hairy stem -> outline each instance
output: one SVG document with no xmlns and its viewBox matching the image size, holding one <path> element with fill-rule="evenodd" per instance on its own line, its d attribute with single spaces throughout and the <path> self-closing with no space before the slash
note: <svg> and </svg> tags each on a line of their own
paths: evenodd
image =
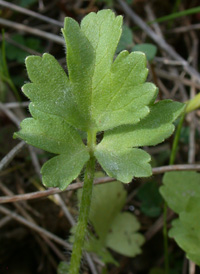
<svg viewBox="0 0 200 274">
<path fill-rule="evenodd" d="M 86 233 L 90 207 L 92 195 L 92 191 L 94 178 L 95 168 L 95 159 L 93 151 L 94 151 L 94 147 L 96 143 L 96 133 L 90 132 L 92 133 L 88 133 L 88 147 L 90 154 L 90 158 L 86 165 L 85 173 L 84 178 L 84 184 L 82 192 L 79 215 L 78 223 L 76 228 L 75 239 L 73 247 L 71 259 L 70 263 L 69 274 L 78 274 L 79 272 L 80 265 L 83 247 Z"/>
</svg>

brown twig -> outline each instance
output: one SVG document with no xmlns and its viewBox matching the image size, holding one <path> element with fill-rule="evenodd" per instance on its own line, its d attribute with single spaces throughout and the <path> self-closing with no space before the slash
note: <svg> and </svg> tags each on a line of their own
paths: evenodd
<svg viewBox="0 0 200 274">
<path fill-rule="evenodd" d="M 31 229 L 44 235 L 55 242 L 65 247 L 69 250 L 71 250 L 71 245 L 70 245 L 65 241 L 59 237 L 50 232 L 43 228 L 39 227 L 39 226 L 28 221 L 26 219 L 19 215 L 13 212 L 2 206 L 0 206 L 0 212 L 8 216 L 9 216 L 15 220 L 30 228 Z"/>
<path fill-rule="evenodd" d="M 11 197 L 0 197 L 0 204 L 3 203 L 10 203 L 18 201 L 35 199 L 42 198 L 62 192 L 59 188 L 53 188 L 43 191 L 38 191 L 26 194 L 19 195 L 15 195 Z M 154 168 L 152 169 L 153 173 L 153 175 L 160 174 L 167 172 L 177 171 L 192 170 L 200 170 L 200 164 L 187 164 L 185 165 L 177 165 L 165 166 Z M 94 185 L 96 185 L 111 182 L 115 180 L 115 179 L 108 177 L 103 177 L 95 180 Z M 81 183 L 74 183 L 68 186 L 66 190 L 63 191 L 70 191 L 79 189 L 83 187 L 83 182 L 79 182 Z"/>
<path fill-rule="evenodd" d="M 19 129 L 20 123 L 20 121 L 13 112 L 8 109 L 5 105 L 0 102 L 0 110 L 2 110 L 9 118 Z M 1 17 L 0 19 L 1 21 Z"/>
<path fill-rule="evenodd" d="M 180 77 L 181 76 L 175 75 L 173 72 L 173 74 L 160 69 L 155 69 L 157 75 L 162 78 L 170 80 L 173 80 L 178 82 L 180 81 L 185 85 L 190 86 L 192 85 L 197 88 L 200 89 L 200 84 L 196 83 L 189 79 Z"/>
<path fill-rule="evenodd" d="M 29 213 L 28 213 L 23 205 L 19 203 L 15 202 L 14 205 L 23 217 L 27 219 L 30 223 L 32 223 L 36 225 L 38 225 Z M 57 255 L 60 260 L 65 260 L 65 256 L 60 251 L 54 243 L 50 241 L 50 239 L 41 233 L 40 234 L 40 235 L 43 239 L 51 248 Z M 6 194 L 10 196 L 14 194 L 4 185 L 0 182 L 0 189 Z M 39 244 L 45 253 L 48 255 L 48 250 L 45 249 L 41 242 L 40 238 L 37 235 L 36 238 Z"/>
<path fill-rule="evenodd" d="M 0 162 L 0 171 L 4 169 L 12 160 L 21 150 L 26 144 L 24 141 L 22 141 L 14 147 Z"/>
</svg>

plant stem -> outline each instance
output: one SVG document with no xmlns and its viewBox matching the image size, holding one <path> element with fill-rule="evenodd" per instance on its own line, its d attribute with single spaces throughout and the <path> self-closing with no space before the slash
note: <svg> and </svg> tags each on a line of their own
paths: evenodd
<svg viewBox="0 0 200 274">
<path fill-rule="evenodd" d="M 178 144 L 180 137 L 181 131 L 183 124 L 185 116 L 185 112 L 184 112 L 181 117 L 177 128 L 175 136 L 173 142 L 172 149 L 170 157 L 169 165 L 173 165 L 175 160 L 177 150 L 178 146 Z"/>
<path fill-rule="evenodd" d="M 164 221 L 163 228 L 164 247 L 164 254 L 165 270 L 165 274 L 168 274 L 169 272 L 169 264 L 168 245 L 168 240 L 167 221 L 167 214 L 168 206 L 165 200 L 164 204 L 163 217 L 163 223 Z M 179 141 L 180 137 L 181 131 L 183 124 L 185 116 L 185 112 L 184 112 L 181 117 L 177 128 L 173 142 L 172 149 L 170 157 L 169 165 L 173 165 L 175 160 L 176 155 Z"/>
<path fill-rule="evenodd" d="M 78 223 L 76 228 L 75 237 L 72 253 L 71 259 L 70 263 L 69 274 L 78 274 L 79 272 L 80 265 L 83 247 L 86 233 L 90 207 L 92 195 L 93 182 L 94 180 L 95 166 L 94 147 L 96 144 L 96 133 L 92 132 L 88 133 L 88 147 L 90 155 L 90 158 L 86 165 L 86 167 L 84 177 L 84 184 L 82 192 L 79 215 Z"/>
</svg>

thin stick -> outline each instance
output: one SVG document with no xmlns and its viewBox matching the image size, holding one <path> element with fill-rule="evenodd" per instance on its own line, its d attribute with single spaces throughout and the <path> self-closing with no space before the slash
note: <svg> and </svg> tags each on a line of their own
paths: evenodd
<svg viewBox="0 0 200 274">
<path fill-rule="evenodd" d="M 174 28 L 171 30 L 166 31 L 169 33 L 179 33 L 186 32 L 192 30 L 199 30 L 200 28 L 200 24 L 198 24 L 200 23 L 196 24 L 180 27 Z"/>
<path fill-rule="evenodd" d="M 23 217 L 27 219 L 30 223 L 32 223 L 36 225 L 38 225 L 32 217 L 33 216 L 30 216 L 28 212 L 27 212 L 22 204 L 15 202 L 14 204 L 17 209 Z M 53 242 L 51 242 L 51 240 L 43 234 L 40 233 L 40 235 L 44 240 L 52 249 L 57 255 L 60 260 L 65 260 L 65 256 L 64 256 Z M 4 185 L 0 182 L 0 189 L 6 194 L 10 196 L 14 194 Z M 38 241 L 40 246 L 41 246 L 41 242 L 40 238 L 36 238 Z M 46 250 L 45 250 L 46 252 L 48 251 Z M 9 217 L 8 215 L 7 217 Z"/>
<path fill-rule="evenodd" d="M 200 84 L 196 83 L 189 79 L 185 78 L 183 78 L 174 74 L 170 73 L 160 69 L 155 69 L 156 74 L 160 77 L 165 79 L 172 80 L 179 82 L 180 81 L 185 85 L 190 86 L 192 85 L 197 88 L 200 89 Z"/>
<path fill-rule="evenodd" d="M 6 19 L 0 18 L 0 24 L 5 25 L 3 26 L 9 27 L 32 34 L 40 37 L 43 38 L 51 40 L 59 44 L 63 45 L 64 43 L 64 39 L 61 37 L 57 35 L 55 35 L 51 33 L 45 32 L 41 30 L 37 29 L 27 26 L 26 26 L 22 24 L 10 21 Z"/>
<path fill-rule="evenodd" d="M 53 25 L 60 26 L 58 27 L 63 27 L 63 23 L 56 20 L 40 14 L 38 13 L 27 9 L 11 3 L 6 1 L 0 0 L 0 5 L 16 11 L 27 15 L 38 19 L 44 21 Z"/>
<path fill-rule="evenodd" d="M 30 104 L 29 100 L 28 102 L 15 102 L 5 103 L 4 106 L 9 109 L 15 108 L 28 107 L 29 103 Z"/>
<path fill-rule="evenodd" d="M 9 109 L 5 107 L 5 105 L 0 102 L 0 110 L 1 110 L 9 117 L 12 122 L 13 120 L 13 122 L 19 129 L 20 123 L 20 121 L 13 112 L 9 110 Z"/>
<path fill-rule="evenodd" d="M 14 147 L 1 161 L 0 164 L 0 171 L 2 171 L 12 160 L 26 144 L 24 141 L 22 141 Z"/>
<path fill-rule="evenodd" d="M 67 191 L 70 191 L 79 189 L 83 187 L 83 182 L 77 182 L 79 183 L 74 183 L 68 186 L 66 190 L 62 191 L 58 188 L 51 188 L 47 190 L 42 191 L 38 191 L 26 194 L 15 195 L 11 197 L 0 197 L 0 204 L 7 203 L 12 203 L 18 201 L 35 199 L 42 198 L 59 193 Z M 200 164 L 184 164 L 182 165 L 177 165 L 165 166 L 154 168 L 152 169 L 153 173 L 153 175 L 160 174 L 167 172 L 178 171 L 193 170 L 200 171 Z M 99 178 L 94 181 L 94 185 L 97 185 L 111 182 L 115 181 L 115 179 L 108 177 L 101 177 L 103 178 Z"/>
<path fill-rule="evenodd" d="M 2 227 L 12 220 L 13 219 L 9 216 L 6 216 L 0 220 L 0 229 Z"/>
<path fill-rule="evenodd" d="M 59 237 L 50 232 L 43 228 L 39 227 L 39 226 L 28 221 L 26 219 L 19 215 L 13 212 L 2 206 L 0 206 L 0 212 L 11 217 L 15 220 L 19 222 L 33 230 L 38 232 L 46 236 L 50 239 L 51 239 L 55 242 L 61 245 L 62 246 L 66 247 L 67 249 L 71 250 L 71 245 L 70 245 L 65 241 Z"/>
</svg>

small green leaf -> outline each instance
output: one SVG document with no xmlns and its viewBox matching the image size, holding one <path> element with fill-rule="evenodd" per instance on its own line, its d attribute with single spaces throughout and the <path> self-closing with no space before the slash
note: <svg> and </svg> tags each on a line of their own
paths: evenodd
<svg viewBox="0 0 200 274">
<path fill-rule="evenodd" d="M 185 112 L 188 113 L 189 113 L 199 108 L 200 108 L 200 93 L 198 93 L 195 97 L 190 100 L 187 104 Z"/>
<path fill-rule="evenodd" d="M 144 242 L 144 238 L 141 234 L 137 233 L 140 227 L 139 223 L 136 218 L 135 216 L 134 216 L 130 213 L 125 212 L 123 213 L 119 213 L 115 218 L 113 221 L 106 239 L 106 245 L 110 248 L 123 255 L 133 257 L 142 252 L 140 247 Z"/>
<path fill-rule="evenodd" d="M 42 168 L 41 172 L 43 176 L 43 184 L 49 187 L 58 186 L 62 189 L 65 189 L 71 181 L 75 179 L 79 174 L 84 165 L 89 158 L 89 154 L 81 139 L 79 134 L 75 129 L 65 122 L 65 120 L 59 117 L 54 115 L 46 114 L 44 112 L 40 111 L 31 103 L 29 107 L 31 113 L 34 118 L 28 118 L 24 120 L 21 124 L 21 130 L 17 133 L 15 133 L 14 137 L 19 137 L 23 139 L 28 143 L 37 147 L 56 154 L 61 154 L 53 158 L 44 164 Z"/>
<path fill-rule="evenodd" d="M 169 233 L 169 236 L 175 238 L 175 240 L 180 247 L 186 252 L 188 259 L 192 260 L 193 261 L 198 265 L 200 266 L 200 237 L 199 233 L 200 229 L 199 215 L 200 209 L 200 196 L 198 197 L 190 198 L 185 209 L 185 211 L 180 213 L 179 218 L 179 219 L 173 221 L 172 224 L 172 228 Z"/>
<path fill-rule="evenodd" d="M 6 42 L 6 55 L 9 60 L 15 60 L 19 62 L 20 63 L 24 64 L 24 61 L 27 56 L 28 56 L 28 52 L 8 42 Z M 11 38 L 14 42 L 18 43 L 18 44 L 40 52 L 42 50 L 40 40 L 36 38 L 25 38 L 24 36 L 17 34 L 16 34 L 11 37 Z"/>
<path fill-rule="evenodd" d="M 95 155 L 101 165 L 107 173 L 108 175 L 118 179 L 125 183 L 130 182 L 133 176 L 140 177 L 147 177 L 151 175 L 151 168 L 149 163 L 150 157 L 147 153 L 139 149 L 132 149 L 132 147 L 136 147 L 150 145 L 154 145 L 161 142 L 166 138 L 171 135 L 174 129 L 174 125 L 172 123 L 184 109 L 183 104 L 166 100 L 155 104 L 151 108 L 148 116 L 135 125 L 119 127 L 105 132 L 103 140 L 96 148 Z M 159 115 L 163 110 L 164 115 Z"/>
<path fill-rule="evenodd" d="M 143 43 L 145 44 L 141 44 L 135 45 L 132 49 L 132 51 L 140 51 L 144 53 L 145 53 L 146 56 L 148 61 L 152 61 L 154 58 L 157 52 L 157 47 L 155 45 L 148 43 Z"/>
<path fill-rule="evenodd" d="M 112 223 L 117 214 L 121 211 L 123 206 L 124 206 L 126 199 L 126 192 L 124 189 L 123 185 L 119 182 L 114 182 L 104 185 L 99 185 L 94 187 L 92 200 L 91 207 L 90 215 L 89 219 L 90 219 L 95 229 L 95 230 L 100 238 L 105 239 Z"/>
<path fill-rule="evenodd" d="M 166 200 L 170 208 L 175 212 L 179 214 L 183 211 L 184 211 L 188 202 L 188 201 L 191 197 L 200 196 L 200 174 L 194 171 L 174 171 L 176 172 L 171 172 L 165 173 L 164 177 L 163 178 L 163 183 L 164 185 L 160 187 L 160 192 L 165 200 Z"/>
<path fill-rule="evenodd" d="M 84 148 L 84 150 L 79 150 L 78 152 L 70 151 L 66 154 L 62 154 L 51 159 L 44 164 L 41 170 L 43 184 L 48 187 L 58 187 L 62 190 L 64 190 L 73 180 L 77 178 L 81 171 L 84 165 L 87 161 L 88 161 L 89 157 Z M 78 146 L 77 149 L 78 151 Z"/>
<path fill-rule="evenodd" d="M 98 236 L 99 245 L 103 246 L 108 247 L 123 255 L 133 257 L 142 252 L 140 246 L 144 243 L 144 237 L 136 231 L 139 231 L 140 225 L 136 218 L 133 214 L 125 212 L 121 213 L 122 208 L 126 201 L 127 194 L 120 182 L 116 181 L 108 184 L 95 186 L 94 189 L 92 200 L 90 215 L 89 219 L 93 225 Z"/>
<path fill-rule="evenodd" d="M 120 147 L 109 147 L 104 143 L 98 145 L 95 152 L 95 155 L 102 167 L 106 172 L 110 176 L 115 178 L 125 183 L 129 183 L 134 176 L 139 177 L 148 177 L 152 175 L 151 166 L 149 163 L 150 159 L 150 155 L 143 150 L 134 148 L 120 149 Z"/>
<path fill-rule="evenodd" d="M 113 145 L 124 148 L 129 147 L 133 147 L 148 146 L 155 145 L 162 142 L 171 135 L 174 130 L 174 125 L 172 124 L 177 118 L 181 113 L 184 109 L 185 106 L 182 104 L 177 102 L 173 102 L 169 100 L 164 100 L 155 104 L 150 108 L 150 112 L 148 116 L 135 125 L 128 125 L 123 127 L 119 127 L 109 131 L 105 131 L 104 137 L 100 145 L 104 145 L 112 147 Z M 165 115 L 161 115 L 162 112 Z"/>
<path fill-rule="evenodd" d="M 131 30 L 127 25 L 123 25 L 121 39 L 120 37 L 119 43 L 117 47 L 117 48 L 116 52 L 118 53 L 122 51 L 123 50 L 127 50 L 133 43 L 133 35 Z"/>
<path fill-rule="evenodd" d="M 170 208 L 172 208 L 175 212 L 179 214 L 179 218 L 173 221 L 171 230 L 169 232 L 169 236 L 174 238 L 178 245 L 185 251 L 188 258 L 193 261 L 200 266 L 200 237 L 199 233 L 200 229 L 199 215 L 200 209 L 200 174 L 196 172 L 192 171 L 178 171 L 176 172 L 166 173 L 163 179 L 164 185 L 160 189 L 161 194 L 167 202 Z"/>
<path fill-rule="evenodd" d="M 28 74 L 30 79 L 33 83 L 28 83 L 23 86 L 22 90 L 27 97 L 34 103 L 35 108 L 48 114 L 52 114 L 64 118 L 66 121 L 66 123 L 72 124 L 77 120 L 81 121 L 81 117 L 78 112 L 68 78 L 66 74 L 54 57 L 49 54 L 44 54 L 42 58 L 38 56 L 30 56 L 26 58 L 26 65 Z"/>
</svg>

